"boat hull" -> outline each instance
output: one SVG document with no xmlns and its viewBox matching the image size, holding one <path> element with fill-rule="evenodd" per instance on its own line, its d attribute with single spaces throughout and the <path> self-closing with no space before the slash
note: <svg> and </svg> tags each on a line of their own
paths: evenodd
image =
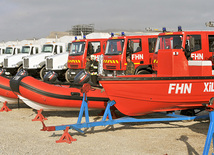
<svg viewBox="0 0 214 155">
<path fill-rule="evenodd" d="M 81 93 L 80 92 L 80 88 L 69 87 L 69 86 L 56 85 L 45 83 L 34 78 L 29 76 L 25 77 L 19 76 L 17 76 L 12 79 L 11 78 L 10 85 L 12 90 L 18 95 L 24 97 L 21 99 L 25 98 L 24 102 L 31 107 L 38 110 L 38 107 L 44 107 L 46 111 L 47 110 L 63 110 L 67 108 L 71 109 L 80 108 L 81 106 L 82 101 L 83 97 Z M 95 89 L 97 90 L 89 91 L 87 94 L 87 98 L 89 102 L 88 107 L 92 109 L 104 109 L 107 102 L 109 100 L 106 94 L 106 93 L 99 89 Z"/>
<path fill-rule="evenodd" d="M 2 76 L 0 76 L 0 101 L 2 102 L 7 101 L 9 103 L 18 103 L 18 98 L 16 94 L 11 90 L 10 85 L 10 79 Z"/>
<path fill-rule="evenodd" d="M 214 96 L 214 76 L 206 77 L 151 77 L 154 75 L 150 75 L 150 77 L 137 76 L 133 76 L 116 78 L 102 78 L 100 82 L 104 88 L 109 98 L 116 101 L 115 107 L 122 113 L 127 115 L 134 116 L 146 114 L 154 112 L 166 111 L 177 110 L 189 109 L 202 107 L 204 103 L 208 104 L 210 99 Z"/>
</svg>

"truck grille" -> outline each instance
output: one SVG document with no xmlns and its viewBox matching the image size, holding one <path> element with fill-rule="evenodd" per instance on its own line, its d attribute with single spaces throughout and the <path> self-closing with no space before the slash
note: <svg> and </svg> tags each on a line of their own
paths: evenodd
<svg viewBox="0 0 214 155">
<path fill-rule="evenodd" d="M 53 67 L 53 59 L 52 58 L 50 59 L 46 59 L 47 61 L 47 67 L 48 69 L 52 69 Z"/>
<path fill-rule="evenodd" d="M 8 67 L 8 59 L 6 57 L 4 60 L 4 67 Z"/>
<path fill-rule="evenodd" d="M 108 66 L 107 64 L 106 69 L 108 70 L 111 69 L 109 70 L 113 69 L 116 69 L 116 66 Z"/>
<path fill-rule="evenodd" d="M 77 69 L 78 67 L 78 65 L 70 65 L 70 68 L 73 69 Z"/>
<path fill-rule="evenodd" d="M 24 60 L 23 64 L 24 68 L 28 68 L 29 66 L 29 59 L 24 59 Z"/>
</svg>

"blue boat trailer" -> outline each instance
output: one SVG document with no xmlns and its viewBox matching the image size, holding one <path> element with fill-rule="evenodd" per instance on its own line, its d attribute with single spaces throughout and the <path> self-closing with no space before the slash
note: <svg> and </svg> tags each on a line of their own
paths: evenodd
<svg viewBox="0 0 214 155">
<path fill-rule="evenodd" d="M 90 128 L 98 126 L 104 126 L 117 124 L 124 123 L 145 122 L 171 122 L 175 121 L 194 120 L 206 119 L 210 118 L 210 123 L 206 140 L 204 148 L 203 155 L 208 155 L 212 139 L 213 141 L 213 149 L 214 147 L 214 110 L 209 110 L 209 117 L 208 115 L 194 116 L 190 116 L 178 115 L 174 113 L 175 112 L 165 114 L 164 116 L 168 116 L 169 117 L 159 118 L 155 118 L 141 119 L 130 117 L 125 117 L 114 119 L 112 117 L 111 110 L 110 108 L 116 103 L 114 100 L 110 101 L 108 101 L 106 108 L 101 121 L 94 122 L 90 122 L 89 119 L 88 103 L 87 98 L 87 93 L 83 93 L 83 98 L 82 103 L 79 114 L 78 119 L 76 124 L 72 124 L 55 126 L 45 126 L 44 122 L 42 120 L 43 127 L 42 131 L 54 131 L 63 130 L 65 131 L 61 138 L 62 139 L 55 142 L 64 142 L 71 143 L 71 141 L 76 141 L 76 139 L 73 139 L 68 132 L 69 129 L 72 129 L 84 134 L 85 132 L 80 129 L 85 128 Z M 83 123 L 82 124 L 83 115 L 85 115 L 85 122 Z M 69 138 L 70 136 L 70 141 L 65 138 Z"/>
</svg>

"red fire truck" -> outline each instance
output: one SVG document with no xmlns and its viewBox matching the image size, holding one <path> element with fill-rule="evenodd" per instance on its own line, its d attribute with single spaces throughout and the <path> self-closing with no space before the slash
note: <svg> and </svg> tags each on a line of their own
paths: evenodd
<svg viewBox="0 0 214 155">
<path fill-rule="evenodd" d="M 167 32 L 165 27 L 164 29 L 163 27 L 163 32 L 158 35 L 157 43 L 155 49 L 153 63 L 153 69 L 157 71 L 158 59 L 158 50 L 167 49 L 182 49 L 185 53 L 186 56 L 188 60 L 211 60 L 213 64 L 214 41 L 214 31 L 182 31 L 182 30 L 181 26 L 178 26 L 178 31 L 176 32 Z"/>
<path fill-rule="evenodd" d="M 126 70 L 127 62 L 126 57 L 130 56 L 132 61 L 135 65 L 135 74 L 147 74 L 152 72 L 152 65 L 151 65 L 153 54 L 154 49 L 157 37 L 157 33 L 153 35 L 145 35 L 127 36 L 122 32 L 121 36 L 117 36 L 117 37 L 112 34 L 112 37 L 108 39 L 104 57 L 103 61 L 103 65 L 104 73 L 107 76 L 113 76 L 114 74 L 119 75 L 124 75 Z"/>
<path fill-rule="evenodd" d="M 68 82 L 73 81 L 74 77 L 82 70 L 85 69 L 86 65 L 86 57 L 92 55 L 92 54 L 96 56 L 96 59 L 98 59 L 98 56 L 105 53 L 104 52 L 106 46 L 107 38 L 105 40 L 104 38 L 100 39 L 89 39 L 83 38 L 85 39 L 77 40 L 77 39 L 73 41 L 71 46 L 69 54 L 68 59 L 67 65 L 68 69 L 66 72 L 65 77 Z"/>
</svg>

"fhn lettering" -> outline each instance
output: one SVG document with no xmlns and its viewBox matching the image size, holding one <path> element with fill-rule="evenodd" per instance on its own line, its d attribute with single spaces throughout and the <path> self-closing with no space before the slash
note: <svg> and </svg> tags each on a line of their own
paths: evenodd
<svg viewBox="0 0 214 155">
<path fill-rule="evenodd" d="M 190 94 L 192 89 L 192 83 L 172 83 L 170 84 L 169 85 L 168 94 L 173 94 L 171 93 L 176 94 Z"/>
</svg>

